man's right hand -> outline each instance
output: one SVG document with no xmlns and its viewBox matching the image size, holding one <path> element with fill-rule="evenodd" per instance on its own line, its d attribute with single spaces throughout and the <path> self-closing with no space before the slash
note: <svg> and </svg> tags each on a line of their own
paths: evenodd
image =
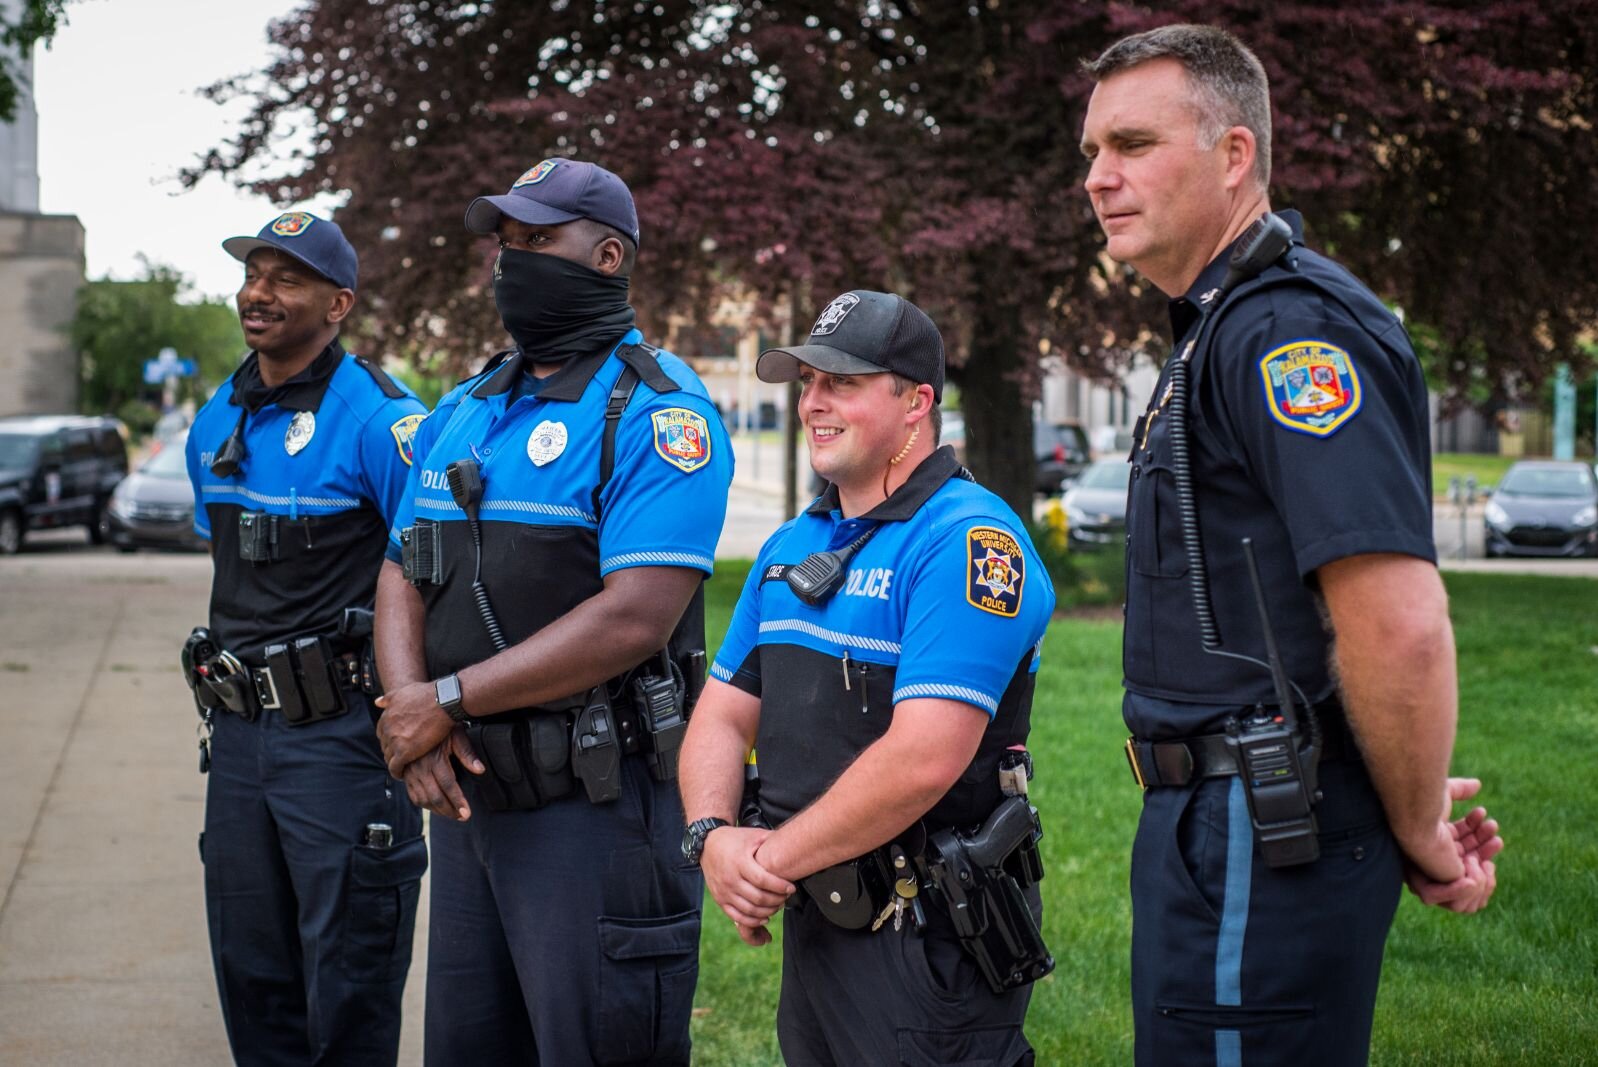
<svg viewBox="0 0 1598 1067">
<path fill-rule="evenodd" d="M 410 800 L 419 807 L 455 821 L 464 821 L 470 818 L 470 808 L 460 788 L 450 760 L 452 754 L 473 774 L 483 774 L 485 768 L 467 738 L 464 727 L 457 726 L 442 743 L 406 766 L 403 772 L 403 777 Z"/>
<path fill-rule="evenodd" d="M 772 831 L 761 829 L 727 826 L 715 829 L 706 836 L 700 863 L 710 894 L 724 912 L 739 928 L 740 937 L 749 945 L 767 944 L 771 936 L 762 927 L 796 889 L 793 884 L 765 869 L 755 858 L 755 851 Z"/>
</svg>

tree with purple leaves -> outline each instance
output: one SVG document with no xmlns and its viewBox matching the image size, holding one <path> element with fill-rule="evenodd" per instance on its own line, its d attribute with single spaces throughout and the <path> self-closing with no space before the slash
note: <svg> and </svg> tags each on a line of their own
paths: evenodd
<svg viewBox="0 0 1598 1067">
<path fill-rule="evenodd" d="M 997 0 L 961 5 L 863 0 L 488 3 L 316 0 L 271 29 L 279 54 L 270 68 L 211 90 L 254 101 L 238 136 L 197 162 L 189 179 L 221 172 L 282 201 L 347 190 L 339 220 L 362 250 L 368 341 L 418 360 L 473 366 L 504 339 L 484 292 L 492 249 L 439 223 L 501 176 L 556 154 L 595 160 L 627 177 L 646 220 L 639 271 L 646 320 L 708 313 L 724 291 L 754 292 L 768 318 L 793 301 L 798 332 L 831 294 L 859 286 L 897 291 L 925 307 L 944 332 L 967 420 L 969 462 L 980 478 L 1023 513 L 1034 481 L 1030 408 L 1045 355 L 1102 376 L 1127 363 L 1162 325 L 1163 299 L 1108 258 L 1081 183 L 1087 170 L 1076 148 L 1090 85 L 1077 66 L 1116 37 L 1171 21 L 1214 22 L 1238 32 L 1264 61 L 1278 107 L 1271 202 L 1304 210 L 1311 244 L 1330 251 L 1418 323 L 1435 385 L 1477 404 L 1529 392 L 1561 361 L 1585 362 L 1575 339 L 1598 322 L 1598 245 L 1578 235 L 1597 234 L 1598 0 L 1309 4 L 1238 0 L 1145 5 L 1064 0 Z M 309 131 L 307 148 L 279 151 L 292 130 Z"/>
</svg>

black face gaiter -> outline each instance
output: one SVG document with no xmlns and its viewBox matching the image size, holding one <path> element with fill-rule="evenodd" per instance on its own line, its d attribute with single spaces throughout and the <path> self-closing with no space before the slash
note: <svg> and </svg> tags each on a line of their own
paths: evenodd
<svg viewBox="0 0 1598 1067">
<path fill-rule="evenodd" d="M 624 276 L 608 277 L 588 267 L 556 255 L 503 248 L 495 264 L 494 283 L 496 305 L 505 327 L 529 362 L 552 363 L 612 346 L 632 328 L 636 316 L 628 301 L 628 281 Z"/>
</svg>

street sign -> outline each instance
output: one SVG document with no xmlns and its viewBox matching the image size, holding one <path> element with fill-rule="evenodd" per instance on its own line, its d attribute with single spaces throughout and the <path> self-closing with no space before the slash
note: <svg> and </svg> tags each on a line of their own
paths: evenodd
<svg viewBox="0 0 1598 1067">
<path fill-rule="evenodd" d="M 145 384 L 158 385 L 172 378 L 193 377 L 197 372 L 196 360 L 179 358 L 175 349 L 168 347 L 161 350 L 156 359 L 144 361 L 143 370 Z"/>
</svg>

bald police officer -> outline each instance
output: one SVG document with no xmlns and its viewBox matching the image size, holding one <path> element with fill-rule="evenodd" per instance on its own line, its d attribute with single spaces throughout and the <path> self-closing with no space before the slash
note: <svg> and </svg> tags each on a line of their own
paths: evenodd
<svg viewBox="0 0 1598 1067">
<path fill-rule="evenodd" d="M 978 1062 L 1006 1066 L 1033 1062 L 1022 1028 L 1032 981 L 1053 966 L 1038 936 L 1037 816 L 1025 802 L 1025 746 L 1040 642 L 1054 604 L 1054 592 L 1020 519 L 996 496 L 972 482 L 949 448 L 937 446 L 944 369 L 941 337 L 924 312 L 895 294 L 853 290 L 826 306 L 805 345 L 763 352 L 756 369 L 763 381 L 801 381 L 799 410 L 813 466 L 830 483 L 818 500 L 767 540 L 743 590 L 684 746 L 682 786 L 690 825 L 683 851 L 702 865 L 710 892 L 750 945 L 770 941 L 764 923 L 785 901 L 783 978 L 777 1026 L 784 1059 L 792 1065 Z M 758 751 L 758 813 L 737 827 L 745 753 Z M 990 919 L 985 942 L 966 921 L 979 914 Z M 1006 942 L 1025 947 L 1020 957 L 1008 956 Z"/>
<path fill-rule="evenodd" d="M 1369 290 L 1338 265 L 1305 247 L 1297 213 L 1269 214 L 1270 110 L 1265 70 L 1231 34 L 1205 26 L 1168 26 L 1119 41 L 1085 67 L 1096 81 L 1081 141 L 1091 164 L 1086 186 L 1114 259 L 1131 264 L 1168 295 L 1176 342 L 1131 450 L 1124 712 L 1132 770 L 1147 792 L 1132 858 L 1133 982 L 1137 1063 L 1146 1065 L 1365 1064 L 1385 937 L 1405 878 L 1422 901 L 1467 913 L 1485 905 L 1495 886 L 1496 825 L 1479 807 L 1456 821 L 1449 810 L 1481 783 L 1447 776 L 1457 715 L 1453 640 L 1432 537 L 1427 391 L 1404 328 Z M 1270 630 L 1262 624 L 1248 552 L 1253 551 Z M 1271 669 L 1270 636 L 1279 646 L 1277 677 Z"/>
<path fill-rule="evenodd" d="M 415 909 L 426 858 L 419 813 L 385 769 L 361 670 L 377 575 L 411 462 L 410 440 L 426 409 L 370 360 L 345 352 L 337 336 L 355 301 L 357 256 L 335 222 L 295 211 L 268 222 L 255 237 L 232 237 L 223 247 L 246 266 L 236 305 L 252 353 L 200 411 L 188 436 L 187 461 L 196 496 L 195 530 L 211 542 L 214 571 L 207 636 L 192 638 L 184 660 L 209 731 L 207 804 L 201 844 L 213 961 L 234 1059 L 245 1064 L 393 1064 L 398 1051 L 401 996 L 410 960 Z"/>
<path fill-rule="evenodd" d="M 416 436 L 416 466 L 396 523 L 379 590 L 379 651 L 389 693 L 378 729 L 391 767 L 434 813 L 426 1050 L 429 1064 L 687 1064 L 703 883 L 677 852 L 684 824 L 674 782 L 685 716 L 704 674 L 702 580 L 711 570 L 733 465 L 725 430 L 700 381 L 681 360 L 644 342 L 627 295 L 640 237 L 632 196 L 619 176 L 588 162 L 550 158 L 519 176 L 505 195 L 478 198 L 467 208 L 467 229 L 499 239 L 493 282 L 496 305 L 516 347 L 445 396 Z"/>
</svg>

